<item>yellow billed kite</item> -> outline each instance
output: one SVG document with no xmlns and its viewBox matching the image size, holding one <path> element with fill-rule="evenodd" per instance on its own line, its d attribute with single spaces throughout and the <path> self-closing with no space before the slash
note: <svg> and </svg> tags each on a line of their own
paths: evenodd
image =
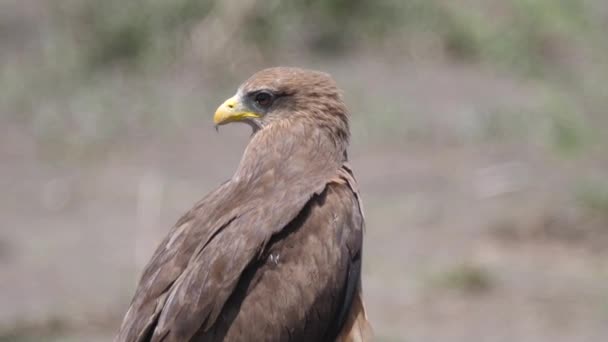
<svg viewBox="0 0 608 342">
<path fill-rule="evenodd" d="M 232 122 L 245 122 L 252 126 L 254 132 L 234 176 L 199 202 L 177 222 L 157 249 L 144 271 L 129 309 L 125 316 L 116 342 L 152 341 L 366 341 L 370 332 L 361 296 L 361 263 L 364 220 L 356 182 L 346 160 L 349 135 L 348 111 L 332 78 L 325 73 L 295 68 L 278 67 L 259 71 L 239 87 L 235 96 L 225 101 L 216 111 L 214 121 L 217 126 Z"/>
</svg>

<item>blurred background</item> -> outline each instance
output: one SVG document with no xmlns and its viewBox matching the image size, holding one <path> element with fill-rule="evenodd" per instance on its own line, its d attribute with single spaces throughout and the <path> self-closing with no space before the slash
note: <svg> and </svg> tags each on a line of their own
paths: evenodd
<svg viewBox="0 0 608 342">
<path fill-rule="evenodd" d="M 130 301 L 140 271 L 170 226 L 197 200 L 233 174 L 251 130 L 246 125 L 231 125 L 216 134 L 211 120 L 214 110 L 246 77 L 265 66 L 286 65 L 321 69 L 332 74 L 344 90 L 352 115 L 351 160 L 362 189 L 367 219 L 364 265 L 364 290 L 368 312 L 379 341 L 608 341 L 608 116 L 605 111 L 608 94 L 608 2 L 601 0 L 379 0 L 223 1 L 201 0 L 61 0 L 2 0 L 0 10 L 0 341 L 110 341 Z"/>
</svg>

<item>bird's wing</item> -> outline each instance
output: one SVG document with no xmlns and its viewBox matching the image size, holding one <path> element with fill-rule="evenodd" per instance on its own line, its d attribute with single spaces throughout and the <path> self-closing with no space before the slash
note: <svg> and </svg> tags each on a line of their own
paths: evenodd
<svg viewBox="0 0 608 342">
<path fill-rule="evenodd" d="M 347 279 L 343 295 L 344 299 L 335 324 L 330 334 L 334 339 L 337 335 L 339 341 L 345 341 L 344 336 L 352 335 L 356 330 L 360 330 L 361 334 L 361 341 L 365 341 L 369 339 L 371 334 L 371 328 L 367 320 L 362 297 L 361 281 L 362 253 L 362 244 L 363 232 L 365 228 L 365 220 L 362 203 L 357 183 L 352 170 L 349 164 L 345 163 L 339 171 L 338 177 L 333 180 L 339 184 L 346 184 L 350 191 L 345 195 L 354 197 L 349 207 L 343 209 L 344 214 L 348 215 L 352 218 L 350 222 L 340 229 L 343 231 L 350 231 L 351 237 L 343 247 L 347 249 L 349 257 L 349 263 Z M 341 200 L 345 200 L 343 195 Z"/>
<path fill-rule="evenodd" d="M 214 225 L 205 223 L 203 213 L 208 212 L 212 213 L 219 201 L 234 188 L 230 182 L 226 182 L 209 194 L 189 211 L 179 219 L 159 246 L 144 270 L 132 301 L 123 321 L 115 341 L 148 341 L 159 315 L 162 310 L 169 291 L 186 268 L 193 252 L 202 244 L 211 239 L 217 228 L 227 224 L 216 217 L 210 217 L 210 221 L 215 218 L 218 222 Z"/>
<path fill-rule="evenodd" d="M 116 341 L 185 341 L 191 338 L 199 328 L 209 328 L 215 321 L 226 301 L 236 285 L 244 269 L 259 256 L 272 236 L 293 220 L 312 197 L 322 192 L 334 172 L 331 164 L 320 166 L 317 172 L 291 178 L 293 167 L 288 164 L 279 171 L 285 174 L 277 175 L 275 170 L 253 186 L 246 183 L 228 182 L 210 194 L 179 220 L 156 251 L 143 274 L 130 307 L 124 319 Z"/>
<path fill-rule="evenodd" d="M 357 310 L 355 299 L 360 295 L 360 280 L 363 219 L 354 188 L 350 188 L 347 171 L 343 170 L 333 178 L 322 193 L 314 196 L 291 222 L 268 243 L 262 256 L 247 267 L 214 325 L 205 331 L 199 331 L 193 340 L 200 341 L 240 340 L 261 341 L 333 341 L 346 325 L 352 325 L 352 312 Z"/>
<path fill-rule="evenodd" d="M 263 202 L 259 202 L 255 207 L 247 207 L 220 229 L 208 243 L 194 253 L 187 267 L 172 286 L 153 333 L 151 341 L 188 341 L 199 329 L 208 330 L 215 322 L 229 297 L 233 292 L 245 268 L 260 257 L 271 238 L 297 216 L 300 211 L 313 196 L 322 192 L 326 184 L 321 184 L 313 191 L 296 191 L 291 187 L 279 188 Z"/>
</svg>

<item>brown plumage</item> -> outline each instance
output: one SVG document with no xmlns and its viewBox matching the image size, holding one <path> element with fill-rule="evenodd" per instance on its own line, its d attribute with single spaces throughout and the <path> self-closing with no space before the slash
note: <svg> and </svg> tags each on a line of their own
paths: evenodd
<svg viewBox="0 0 608 342">
<path fill-rule="evenodd" d="M 337 87 L 328 74 L 295 68 L 270 68 L 257 73 L 239 87 L 237 94 L 219 107 L 213 120 L 219 125 L 234 121 L 242 121 L 252 125 L 254 132 L 234 176 L 198 203 L 178 221 L 158 248 L 144 271 L 130 307 L 115 341 L 365 341 L 369 330 L 361 296 L 361 270 L 363 215 L 356 183 L 347 162 L 346 150 L 349 142 L 348 114 Z"/>
</svg>

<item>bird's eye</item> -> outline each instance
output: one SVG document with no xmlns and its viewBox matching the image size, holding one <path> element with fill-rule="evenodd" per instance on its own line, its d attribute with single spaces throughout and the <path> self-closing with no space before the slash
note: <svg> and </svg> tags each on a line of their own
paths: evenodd
<svg viewBox="0 0 608 342">
<path fill-rule="evenodd" d="M 272 101 L 272 95 L 269 93 L 265 92 L 261 92 L 255 95 L 255 102 L 262 107 L 266 108 L 270 106 Z"/>
</svg>

